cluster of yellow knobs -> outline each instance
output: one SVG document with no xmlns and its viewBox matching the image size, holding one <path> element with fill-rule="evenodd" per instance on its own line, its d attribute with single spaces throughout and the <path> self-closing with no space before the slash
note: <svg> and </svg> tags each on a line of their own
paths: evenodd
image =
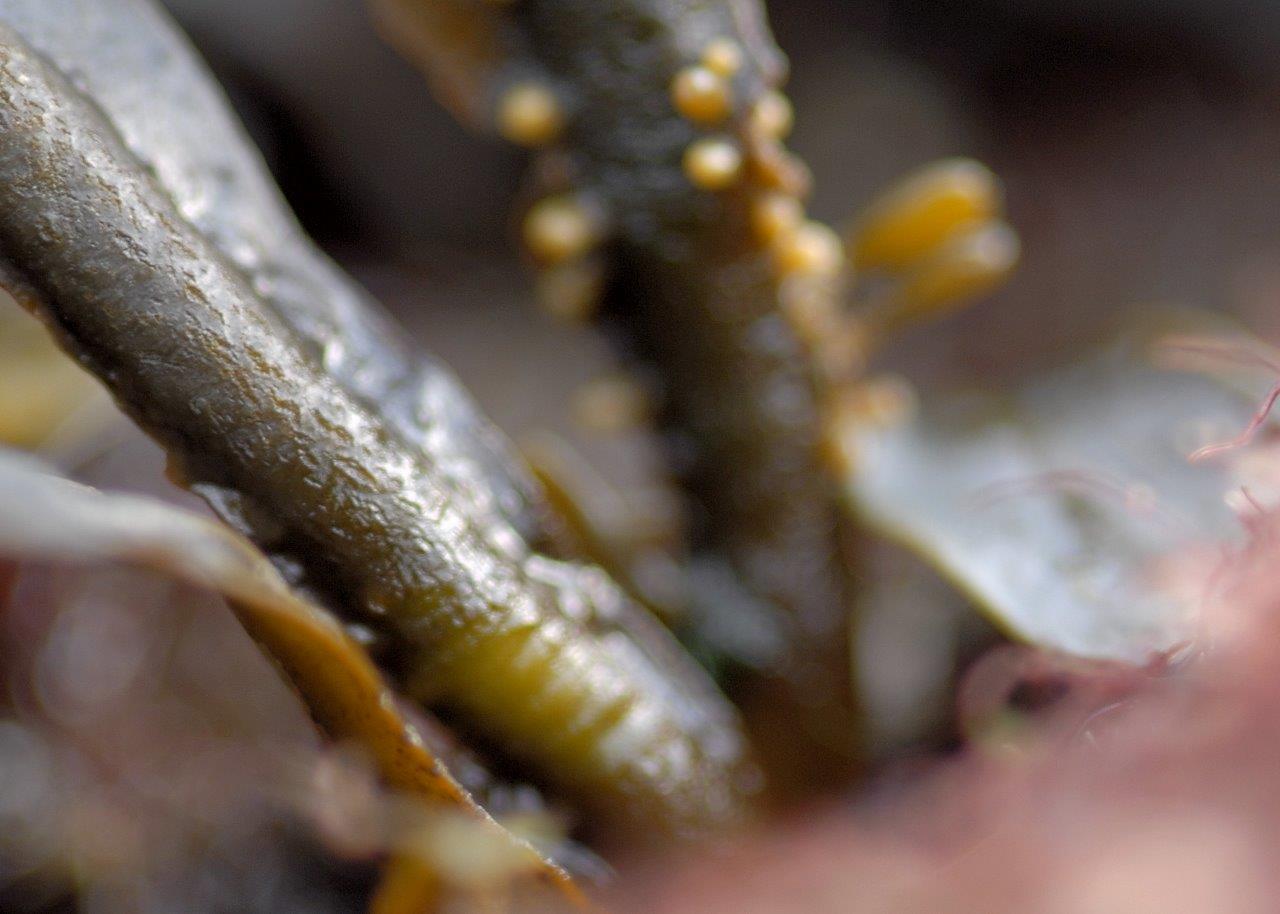
<svg viewBox="0 0 1280 914">
<path fill-rule="evenodd" d="M 843 235 L 806 215 L 803 199 L 810 181 L 802 164 L 782 146 L 794 123 L 793 105 L 780 90 L 766 89 L 743 110 L 734 83 L 745 64 L 744 49 L 730 37 L 710 40 L 697 60 L 676 72 L 668 88 L 673 111 L 701 132 L 686 149 L 680 166 L 693 189 L 705 193 L 745 192 L 751 232 L 768 256 L 779 286 L 779 307 L 835 392 L 830 405 L 832 436 L 844 440 L 840 427 L 900 409 L 911 397 L 900 382 L 856 380 L 879 342 L 906 326 L 945 313 L 1002 285 L 1020 257 L 1017 236 L 1003 221 L 1003 191 L 997 178 L 983 165 L 968 159 L 945 160 L 908 176 L 868 206 Z M 602 284 L 603 267 L 592 255 L 608 234 L 607 212 L 586 193 L 563 193 L 538 201 L 525 215 L 522 232 L 526 248 L 542 268 L 539 296 L 553 313 L 577 319 L 589 318 Z M 507 88 L 496 104 L 496 128 L 510 141 L 529 148 L 549 147 L 563 140 L 568 123 L 565 108 L 551 85 L 522 81 Z M 879 276 L 870 293 L 861 293 L 863 276 Z"/>
</svg>

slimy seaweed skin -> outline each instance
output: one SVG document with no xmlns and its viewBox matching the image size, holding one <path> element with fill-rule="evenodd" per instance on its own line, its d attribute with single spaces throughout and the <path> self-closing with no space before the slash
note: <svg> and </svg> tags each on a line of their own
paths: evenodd
<svg viewBox="0 0 1280 914">
<path fill-rule="evenodd" d="M 500 511 L 479 511 L 476 500 L 456 490 L 456 478 L 340 378 L 328 373 L 238 268 L 180 212 L 153 172 L 137 161 L 99 109 L 9 27 L 0 24 L 0 254 L 6 266 L 5 285 L 50 322 L 64 344 L 169 451 L 188 481 L 236 502 L 246 515 L 263 519 L 254 536 L 287 566 L 305 569 L 307 583 L 334 595 L 397 646 L 407 689 L 432 707 L 449 710 L 463 727 L 523 764 L 532 778 L 554 788 L 607 823 L 621 824 L 640 833 L 694 837 L 740 822 L 749 803 L 751 772 L 733 713 L 599 569 L 553 560 L 534 551 Z"/>
<path fill-rule="evenodd" d="M 507 137 L 540 149 L 537 179 L 547 196 L 527 213 L 524 235 L 550 289 L 591 288 L 564 278 L 598 276 L 604 292 L 598 307 L 627 349 L 661 378 L 660 418 L 688 499 L 695 551 L 693 579 L 707 633 L 743 622 L 766 633 L 742 684 L 748 704 L 776 704 L 779 687 L 790 695 L 786 722 L 838 757 L 853 754 L 857 729 L 850 682 L 850 574 L 836 484 L 825 463 L 829 415 L 839 402 L 843 383 L 859 369 L 859 343 L 838 311 L 847 263 L 839 237 L 803 216 L 807 171 L 782 145 L 792 114 L 780 87 L 786 64 L 769 36 L 760 5 L 750 0 L 518 0 L 501 4 L 384 0 L 390 32 L 438 74 L 442 59 L 409 36 L 433 29 L 431 9 L 466 7 L 488 22 L 485 39 L 505 52 L 462 108 Z M 560 302 L 557 311 L 581 312 L 587 305 Z"/>
</svg>

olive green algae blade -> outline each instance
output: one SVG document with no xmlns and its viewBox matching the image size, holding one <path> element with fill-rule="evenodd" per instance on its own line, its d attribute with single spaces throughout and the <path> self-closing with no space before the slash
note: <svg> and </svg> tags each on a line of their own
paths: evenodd
<svg viewBox="0 0 1280 914">
<path fill-rule="evenodd" d="M 150 169 L 182 215 L 249 279 L 254 289 L 334 377 L 356 397 L 375 406 L 387 423 L 410 444 L 429 454 L 445 478 L 480 510 L 501 512 L 526 539 L 537 538 L 538 490 L 508 442 L 494 429 L 447 367 L 409 344 L 402 332 L 370 297 L 321 253 L 300 228 L 223 94 L 184 35 L 152 0 L 0 0 L 0 20 L 69 76 L 76 87 L 100 107 L 133 155 Z"/>
<path fill-rule="evenodd" d="M 741 821 L 754 780 L 733 712 L 668 640 L 596 569 L 566 565 L 529 552 L 499 514 L 481 513 L 450 476 L 409 446 L 398 430 L 324 370 L 236 268 L 182 215 L 149 171 L 131 155 L 99 110 L 12 30 L 0 26 L 0 252 L 21 276 L 15 291 L 47 318 L 68 349 L 109 387 L 126 410 L 167 448 L 191 482 L 232 494 L 272 520 L 272 550 L 300 563 L 395 642 L 409 677 L 432 702 L 530 770 L 530 777 L 559 791 L 602 823 L 620 823 L 643 835 L 658 833 L 695 837 Z"/>
<path fill-rule="evenodd" d="M 922 416 L 897 428 L 856 432 L 851 445 L 857 457 L 847 488 L 852 504 L 868 526 L 919 553 L 972 598 L 975 604 L 1011 635 L 1040 646 L 1086 657 L 1140 662 L 1193 640 L 1198 631 L 1199 590 L 1189 593 L 1169 562 L 1220 561 L 1222 547 L 1242 541 L 1246 527 L 1228 502 L 1247 484 L 1247 452 L 1195 463 L 1187 459 L 1199 446 L 1232 438 L 1248 425 L 1264 390 L 1257 383 L 1161 368 L 1153 360 L 1154 347 L 1170 333 L 1222 334 L 1225 325 L 1206 316 L 1180 315 L 1148 321 L 1103 349 L 1002 395 L 953 392 L 924 397 Z"/>
</svg>

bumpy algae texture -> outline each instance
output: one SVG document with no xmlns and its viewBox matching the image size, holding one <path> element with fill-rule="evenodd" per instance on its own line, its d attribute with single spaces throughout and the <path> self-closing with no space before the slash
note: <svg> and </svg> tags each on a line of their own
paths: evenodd
<svg viewBox="0 0 1280 914">
<path fill-rule="evenodd" d="M 24 3 L 0 5 L 5 27 L 0 57 L 0 165 L 5 172 L 0 210 L 0 250 L 8 264 L 7 284 L 112 391 L 128 412 L 169 449 L 181 477 L 269 551 L 290 575 L 381 635 L 402 686 L 529 769 L 530 775 L 606 821 L 690 837 L 740 821 L 753 780 L 733 713 L 676 648 L 597 568 L 555 560 L 534 550 L 540 527 L 530 491 L 503 443 L 436 367 L 413 356 L 389 331 L 327 264 L 310 254 L 248 151 L 216 164 L 204 157 L 209 148 L 242 149 L 242 140 L 186 47 L 148 5 L 116 0 L 104 16 L 89 9 L 79 28 L 100 27 L 97 43 L 71 35 Z M 138 52 L 172 69 L 167 94 L 146 95 L 137 68 L 112 69 Z M 106 86 L 98 106 L 88 101 L 37 48 Z M 226 128 L 225 144 L 213 143 L 208 133 Z M 281 228 L 284 249 L 264 225 Z"/>
</svg>

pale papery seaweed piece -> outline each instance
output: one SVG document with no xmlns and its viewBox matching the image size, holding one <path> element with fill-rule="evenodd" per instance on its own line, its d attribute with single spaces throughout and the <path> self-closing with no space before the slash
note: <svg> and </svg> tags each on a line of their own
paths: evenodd
<svg viewBox="0 0 1280 914">
<path fill-rule="evenodd" d="M 0 556 L 7 560 L 82 565 L 120 564 L 154 571 L 226 597 L 245 629 L 280 666 L 321 728 L 334 739 L 352 741 L 370 754 L 387 786 L 440 812 L 467 818 L 513 861 L 511 877 L 531 875 L 577 906 L 585 903 L 580 892 L 564 871 L 493 821 L 451 775 L 443 761 L 427 745 L 418 729 L 398 711 L 398 699 L 366 654 L 331 613 L 294 592 L 258 548 L 216 522 L 151 498 L 102 492 L 68 480 L 32 457 L 0 448 Z M 0 600 L 6 587 L 0 579 Z"/>
<path fill-rule="evenodd" d="M 1206 334 L 1222 331 L 1222 320 L 1192 312 L 1151 316 L 1095 350 L 1005 392 L 941 391 L 928 397 L 920 415 L 890 428 L 852 430 L 849 445 L 860 459 L 847 481 L 849 497 L 868 528 L 921 553 L 1009 635 L 1046 648 L 1080 656 L 1138 662 L 1198 639 L 1203 591 L 1187 591 L 1163 564 L 1163 557 L 1179 549 L 1211 555 L 1236 546 L 1253 521 L 1232 510 L 1233 493 L 1250 488 L 1249 468 L 1231 461 L 1189 461 L 1203 444 L 1252 421 L 1258 386 L 1223 377 L 1220 370 L 1266 366 L 1244 355 L 1257 341 L 1204 344 Z M 1170 370 L 1194 354 L 1198 361 L 1211 354 L 1218 377 Z M 1259 492 L 1250 512 L 1275 505 L 1275 491 Z M 1193 352 L 1185 342 L 1190 332 L 1200 341 Z M 1161 341 L 1184 340 L 1172 348 Z"/>
<path fill-rule="evenodd" d="M 647 620 L 598 569 L 561 563 L 532 551 L 498 512 L 482 513 L 451 476 L 407 444 L 400 430 L 323 370 L 269 307 L 129 153 L 99 111 L 10 29 L 0 46 L 0 249 L 13 268 L 8 284 L 22 302 L 41 312 L 81 363 L 104 380 L 126 410 L 169 450 L 183 477 L 197 490 L 229 493 L 269 522 L 249 524 L 264 544 L 396 645 L 404 688 L 528 767 L 533 780 L 566 794 L 602 832 L 608 823 L 627 827 L 627 838 L 647 839 L 660 832 L 691 839 L 741 822 L 755 780 L 733 712 L 651 620 Z"/>
<path fill-rule="evenodd" d="M 1280 364 L 1274 351 L 1266 351 L 1254 340 L 1233 341 L 1208 337 L 1184 337 L 1168 337 L 1156 343 L 1155 356 L 1174 368 L 1180 365 L 1190 368 L 1198 362 L 1208 362 L 1210 368 L 1255 368 L 1264 370 L 1273 376 L 1280 376 Z M 1271 387 L 1242 431 L 1230 440 L 1202 446 L 1188 457 L 1193 463 L 1249 446 L 1267 423 L 1280 397 L 1280 380 Z"/>
</svg>

